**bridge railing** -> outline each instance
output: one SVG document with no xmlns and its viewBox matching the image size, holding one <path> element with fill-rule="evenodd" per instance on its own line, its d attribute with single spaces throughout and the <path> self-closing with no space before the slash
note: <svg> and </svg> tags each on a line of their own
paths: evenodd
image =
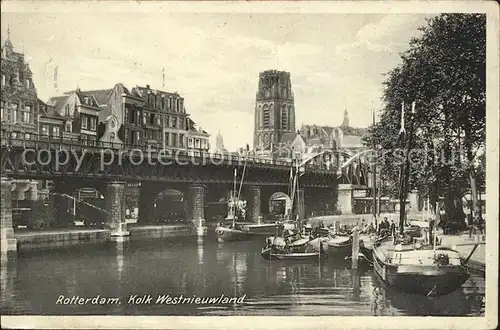
<svg viewBox="0 0 500 330">
<path fill-rule="evenodd" d="M 107 149 L 119 151 L 120 150 L 139 150 L 145 153 L 149 152 L 156 153 L 162 152 L 167 158 L 176 156 L 185 157 L 192 157 L 197 160 L 209 159 L 230 161 L 236 163 L 248 162 L 246 163 L 277 165 L 279 166 L 288 167 L 294 166 L 297 160 L 293 159 L 278 159 L 257 157 L 252 155 L 238 155 L 225 153 L 209 152 L 204 150 L 173 148 L 163 148 L 158 145 L 153 145 L 145 143 L 134 143 L 130 144 L 101 141 L 84 139 L 80 137 L 70 136 L 67 133 L 60 136 L 54 136 L 42 134 L 37 134 L 20 130 L 8 130 L 2 127 L 1 132 L 1 147 L 14 147 L 40 149 L 79 150 L 86 148 Z M 301 169 L 306 170 L 317 170 L 336 171 L 336 166 L 329 167 L 322 163 L 318 164 L 313 162 L 302 166 Z"/>
</svg>

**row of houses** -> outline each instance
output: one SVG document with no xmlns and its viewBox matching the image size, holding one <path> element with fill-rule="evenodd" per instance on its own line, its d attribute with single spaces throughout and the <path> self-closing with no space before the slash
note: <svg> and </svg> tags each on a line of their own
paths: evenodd
<svg viewBox="0 0 500 330">
<path fill-rule="evenodd" d="M 142 147 L 149 145 L 154 148 L 169 148 L 173 149 L 207 151 L 210 147 L 209 142 L 209 134 L 194 122 L 186 110 L 184 98 L 178 94 L 154 89 L 149 86 L 137 86 L 130 89 L 119 83 L 108 89 L 82 91 L 78 88 L 58 96 L 52 97 L 45 103 L 38 98 L 31 71 L 22 53 L 15 52 L 8 36 L 2 48 L 1 69 L 2 73 L 1 98 L 1 110 L 2 134 L 8 131 L 10 137 L 16 139 L 30 139 L 44 137 L 56 139 L 71 139 L 85 145 L 97 145 L 102 142 Z"/>
</svg>

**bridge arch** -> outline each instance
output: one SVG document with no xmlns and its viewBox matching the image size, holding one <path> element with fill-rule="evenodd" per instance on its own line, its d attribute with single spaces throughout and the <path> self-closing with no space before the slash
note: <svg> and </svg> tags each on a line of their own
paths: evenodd
<svg viewBox="0 0 500 330">
<path fill-rule="evenodd" d="M 165 223 L 169 224 L 182 223 L 186 222 L 187 206 L 187 199 L 183 191 L 172 188 L 166 188 L 157 193 L 153 198 L 151 204 L 152 208 L 151 213 L 153 221 L 157 223 Z"/>
<path fill-rule="evenodd" d="M 281 191 L 278 191 L 271 194 L 268 201 L 268 213 L 274 216 L 283 215 L 289 215 L 292 210 L 292 202 L 291 198 L 288 194 Z"/>
</svg>

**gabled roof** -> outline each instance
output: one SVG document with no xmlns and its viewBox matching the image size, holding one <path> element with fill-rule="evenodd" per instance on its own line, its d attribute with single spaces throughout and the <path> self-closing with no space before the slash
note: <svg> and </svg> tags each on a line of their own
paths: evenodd
<svg viewBox="0 0 500 330">
<path fill-rule="evenodd" d="M 54 108 L 55 111 L 59 113 L 61 112 L 62 108 L 66 101 L 70 96 L 71 95 L 65 95 L 61 96 L 51 97 L 46 104 Z"/>
<path fill-rule="evenodd" d="M 92 94 L 88 94 L 81 92 L 77 91 L 75 92 L 81 104 L 98 108 L 99 106 L 99 104 L 96 99 Z M 90 98 L 91 104 L 87 104 L 86 101 L 87 98 Z"/>
<path fill-rule="evenodd" d="M 54 107 L 50 105 L 47 104 L 39 99 L 38 98 L 39 113 L 42 117 L 49 118 L 53 118 L 63 120 L 65 119 L 57 112 L 56 112 Z"/>
<path fill-rule="evenodd" d="M 81 91 L 82 95 L 86 95 L 93 96 L 97 102 L 98 105 L 106 105 L 113 91 L 113 89 L 103 89 L 99 90 Z"/>
<path fill-rule="evenodd" d="M 281 140 L 280 142 L 285 144 L 292 143 L 295 139 L 298 134 L 299 133 L 286 132 L 281 136 Z"/>
</svg>

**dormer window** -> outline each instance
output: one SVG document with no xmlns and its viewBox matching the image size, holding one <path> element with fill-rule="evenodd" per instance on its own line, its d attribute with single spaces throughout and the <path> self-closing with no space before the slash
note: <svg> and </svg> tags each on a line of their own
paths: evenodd
<svg viewBox="0 0 500 330">
<path fill-rule="evenodd" d="M 68 104 L 66 104 L 65 109 L 65 116 L 68 116 L 69 118 L 70 114 L 70 105 Z"/>
</svg>

